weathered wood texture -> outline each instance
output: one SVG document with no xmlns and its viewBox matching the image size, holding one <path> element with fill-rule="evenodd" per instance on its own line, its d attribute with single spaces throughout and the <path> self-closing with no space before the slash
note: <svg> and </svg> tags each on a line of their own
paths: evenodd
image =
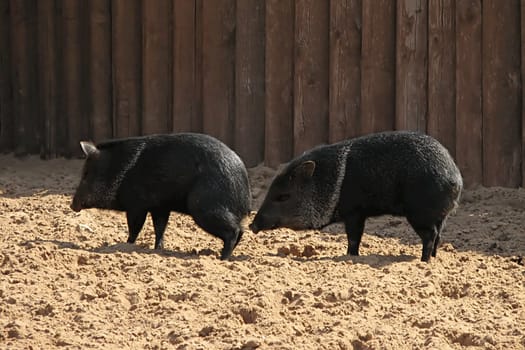
<svg viewBox="0 0 525 350">
<path fill-rule="evenodd" d="M 247 166 L 255 166 L 264 160 L 264 118 L 265 114 L 264 85 L 265 74 L 264 69 L 264 14 L 265 4 L 263 0 L 236 0 L 236 16 L 237 20 L 236 29 L 235 62 L 235 120 L 234 147 L 245 161 Z"/>
<path fill-rule="evenodd" d="M 12 152 L 14 144 L 14 122 L 12 106 L 12 80 L 10 75 L 11 63 L 10 26 L 9 0 L 0 1 L 0 151 L 5 152 Z"/>
<path fill-rule="evenodd" d="M 329 119 L 328 142 L 335 142 L 360 135 L 360 128 L 361 115 L 360 111 L 361 93 L 361 69 L 362 5 L 361 0 L 331 0 L 330 5 L 330 46 L 329 51 L 330 55 L 329 88 Z"/>
<path fill-rule="evenodd" d="M 521 169 L 522 175 L 521 186 L 525 188 L 525 90 L 524 86 L 525 78 L 525 43 L 524 45 L 525 37 L 525 0 L 521 0 L 521 43 L 521 83 L 522 83 L 521 87 L 522 91 L 521 110 L 522 117 L 521 121 L 522 125 L 521 142 L 522 142 L 521 153 Z"/>
<path fill-rule="evenodd" d="M 62 67 L 63 89 L 63 99 L 64 109 L 67 126 L 66 156 L 80 156 L 82 152 L 78 141 L 87 139 L 91 133 L 89 122 L 86 111 L 87 107 L 86 78 L 86 56 L 87 50 L 86 45 L 87 19 L 85 15 L 87 2 L 74 1 L 62 0 L 62 29 L 59 33 L 59 39 L 63 44 L 63 63 Z"/>
<path fill-rule="evenodd" d="M 483 184 L 487 186 L 493 186 L 497 185 L 515 187 L 521 185 L 521 75 L 520 4 L 518 0 L 501 1 L 493 0 L 484 0 L 482 9 L 483 17 L 482 31 L 483 73 L 483 163 Z"/>
<path fill-rule="evenodd" d="M 167 0 L 142 1 L 143 25 L 142 31 L 143 46 L 142 55 L 143 59 L 142 63 L 143 103 L 142 108 L 143 116 L 148 116 L 142 119 L 142 133 L 149 134 L 166 132 L 172 130 L 171 113 L 171 108 L 172 94 L 171 90 L 172 76 L 172 39 L 171 35 L 172 17 L 171 1 Z"/>
<path fill-rule="evenodd" d="M 266 0 L 266 15 L 265 19 L 266 29 L 265 54 L 265 144 L 265 159 L 267 164 L 273 167 L 290 160 L 293 155 L 293 102 L 294 30 L 295 9 L 293 0 Z"/>
<path fill-rule="evenodd" d="M 235 0 L 202 1 L 202 23 L 203 27 L 202 42 L 202 55 L 203 93 L 202 97 L 203 107 L 203 131 L 232 146 L 234 140 L 235 106 L 235 23 Z"/>
<path fill-rule="evenodd" d="M 396 51 L 396 2 L 389 0 L 363 0 L 362 8 L 363 12 L 362 19 L 362 46 L 361 69 L 361 133 L 364 134 L 394 129 L 395 125 Z"/>
<path fill-rule="evenodd" d="M 428 11 L 429 32 L 428 49 L 429 53 L 428 82 L 428 113 L 427 132 L 441 141 L 454 157 L 455 154 L 456 131 L 455 104 L 455 62 L 456 58 L 455 27 L 455 0 L 430 0 Z"/>
<path fill-rule="evenodd" d="M 298 155 L 314 145 L 326 143 L 328 139 L 328 111 L 329 81 L 328 77 L 329 65 L 329 2 L 314 0 L 295 0 L 295 33 L 294 76 L 294 154 Z"/>
<path fill-rule="evenodd" d="M 113 114 L 113 137 L 136 136 L 142 133 L 141 121 L 142 117 L 142 60 L 141 56 L 142 48 L 142 27 L 138 25 L 141 21 L 141 0 L 112 0 L 112 48 Z"/>
<path fill-rule="evenodd" d="M 46 158 L 51 158 L 57 156 L 57 129 L 59 126 L 57 122 L 57 107 L 58 87 L 57 80 L 58 58 L 57 51 L 58 47 L 56 37 L 56 2 L 53 0 L 43 0 L 38 2 L 38 6 L 37 10 L 38 16 L 38 76 L 39 102 L 38 106 L 39 112 L 43 121 L 42 129 L 43 141 L 41 145 L 41 155 Z"/>
<path fill-rule="evenodd" d="M 444 144 L 457 161 L 467 186 L 486 185 L 525 186 L 525 93 L 521 85 L 525 78 L 525 0 L 212 0 L 105 0 L 81 1 L 57 0 L 0 0 L 0 152 L 39 153 L 46 158 L 83 155 L 78 144 L 81 139 L 94 140 L 156 133 L 190 131 L 207 133 L 220 139 L 236 151 L 249 167 L 261 163 L 274 167 L 317 145 L 378 131 L 398 129 L 418 130 L 434 136 Z"/>
<path fill-rule="evenodd" d="M 40 147 L 41 118 L 37 110 L 37 84 L 35 79 L 36 71 L 36 9 L 29 0 L 11 0 L 9 4 L 10 8 L 10 28 L 11 60 L 12 64 L 11 71 L 13 105 L 12 110 L 14 122 L 14 137 L 17 142 L 15 146 L 15 154 L 39 153 Z"/>
<path fill-rule="evenodd" d="M 199 78 L 196 74 L 196 50 L 197 30 L 195 21 L 197 8 L 195 1 L 179 0 L 174 0 L 173 5 L 173 75 L 172 79 L 173 83 L 173 96 L 172 127 L 175 132 L 196 131 L 200 130 L 199 121 L 201 117 L 199 114 L 199 101 L 196 94 L 197 79 Z"/>
<path fill-rule="evenodd" d="M 467 185 L 474 186 L 482 184 L 482 65 L 481 25 L 482 21 L 482 9 L 481 0 L 468 0 L 456 2 L 456 65 L 455 69 L 456 79 L 456 100 L 455 104 L 456 126 L 456 160 Z"/>
<path fill-rule="evenodd" d="M 428 2 L 424 0 L 397 0 L 396 69 L 396 129 L 426 131 L 427 113 L 427 75 L 428 49 L 427 45 L 428 37 Z"/>
<path fill-rule="evenodd" d="M 113 134 L 112 125 L 112 107 L 111 84 L 112 80 L 111 71 L 111 33 L 111 4 L 110 0 L 91 0 L 88 2 L 89 10 L 89 52 L 88 75 L 89 80 L 88 87 L 88 112 L 87 116 L 90 122 L 90 128 L 93 138 L 97 140 L 102 140 L 111 138 Z"/>
</svg>

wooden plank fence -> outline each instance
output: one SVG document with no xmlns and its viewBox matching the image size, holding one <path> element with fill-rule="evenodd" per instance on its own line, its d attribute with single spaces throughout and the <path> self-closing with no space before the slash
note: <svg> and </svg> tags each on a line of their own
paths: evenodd
<svg viewBox="0 0 525 350">
<path fill-rule="evenodd" d="M 456 66 L 455 70 L 456 84 L 455 88 L 456 96 L 455 110 L 456 130 L 456 158 L 466 182 L 477 184 L 483 183 L 482 172 L 483 167 L 482 150 L 482 66 L 481 23 L 481 0 L 469 0 L 456 2 Z"/>
<path fill-rule="evenodd" d="M 248 166 L 264 163 L 273 167 L 314 146 L 381 130 L 410 129 L 423 131 L 438 138 L 456 158 L 468 185 L 519 187 L 525 185 L 525 92 L 522 88 L 525 72 L 525 0 L 119 0 L 0 0 L 0 151 L 18 154 L 40 154 L 43 158 L 81 156 L 79 141 L 83 139 L 98 141 L 109 138 L 165 132 L 191 131 L 208 133 L 224 141 L 238 152 Z"/>
</svg>

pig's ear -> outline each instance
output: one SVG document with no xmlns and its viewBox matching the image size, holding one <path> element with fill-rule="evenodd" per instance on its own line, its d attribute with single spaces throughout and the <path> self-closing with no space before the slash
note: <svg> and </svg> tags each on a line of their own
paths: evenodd
<svg viewBox="0 0 525 350">
<path fill-rule="evenodd" d="M 315 162 L 311 160 L 309 160 L 304 162 L 297 166 L 296 167 L 293 171 L 293 176 L 295 177 L 308 178 L 312 177 L 313 174 L 316 166 Z"/>
<path fill-rule="evenodd" d="M 93 156 L 97 156 L 99 153 L 100 152 L 95 145 L 91 142 L 85 141 L 81 141 L 80 144 L 83 151 L 86 155 L 88 157 Z"/>
</svg>

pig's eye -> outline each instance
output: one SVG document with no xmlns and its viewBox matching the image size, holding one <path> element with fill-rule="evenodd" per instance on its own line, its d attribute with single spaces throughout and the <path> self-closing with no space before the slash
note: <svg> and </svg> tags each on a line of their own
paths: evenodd
<svg viewBox="0 0 525 350">
<path fill-rule="evenodd" d="M 288 200 L 290 198 L 290 194 L 280 194 L 282 195 L 278 195 L 275 199 L 275 201 L 279 202 L 283 202 Z"/>
</svg>

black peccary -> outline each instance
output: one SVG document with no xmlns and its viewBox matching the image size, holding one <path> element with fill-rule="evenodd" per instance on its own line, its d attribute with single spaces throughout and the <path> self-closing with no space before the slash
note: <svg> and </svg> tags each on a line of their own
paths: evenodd
<svg viewBox="0 0 525 350">
<path fill-rule="evenodd" d="M 189 214 L 201 228 L 224 241 L 224 246 L 221 253 L 221 259 L 228 259 L 244 233 L 240 222 L 250 213 L 250 191 L 247 172 L 244 164 L 237 154 L 220 141 L 208 135 L 191 133 L 180 133 L 168 135 L 154 135 L 113 140 L 101 143 L 96 146 L 88 142 L 81 142 L 81 146 L 87 157 L 80 182 L 72 201 L 71 208 L 75 211 L 90 208 L 109 209 L 126 212 L 129 234 L 127 242 L 134 243 L 143 226 L 148 212 L 151 213 L 155 234 L 155 249 L 162 248 L 163 236 L 171 211 Z"/>
<path fill-rule="evenodd" d="M 250 226 L 253 232 L 280 227 L 296 229 L 317 229 L 334 222 L 344 221 L 348 240 L 348 255 L 358 255 L 366 218 L 386 214 L 405 216 L 423 242 L 422 261 L 429 261 L 431 255 L 435 257 L 445 221 L 450 212 L 457 207 L 463 184 L 461 174 L 449 153 L 438 141 L 427 135 L 406 131 L 396 131 L 372 134 L 330 145 L 319 146 L 294 159 L 273 181 L 262 205 Z"/>
</svg>

